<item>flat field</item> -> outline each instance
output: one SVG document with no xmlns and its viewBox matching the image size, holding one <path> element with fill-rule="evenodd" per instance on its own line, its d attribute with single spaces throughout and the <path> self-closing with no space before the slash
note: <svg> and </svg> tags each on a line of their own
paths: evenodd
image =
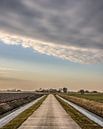
<svg viewBox="0 0 103 129">
<path fill-rule="evenodd" d="M 80 95 L 82 94 L 76 93 L 70 93 L 66 94 L 61 94 L 59 95 L 66 99 L 84 108 L 102 117 L 103 117 L 103 93 L 91 93 Z"/>
<path fill-rule="evenodd" d="M 87 100 L 92 100 L 98 102 L 103 103 L 103 93 L 87 93 L 83 94 L 77 93 L 69 93 L 68 95 L 77 97 L 82 98 L 89 99 Z"/>
<path fill-rule="evenodd" d="M 21 92 L 19 93 L 0 93 L 0 116 L 1 118 L 3 114 L 4 116 L 4 114 L 9 112 L 19 107 L 32 101 L 36 99 L 37 99 L 37 98 L 42 96 L 42 94 L 33 93 L 29 92 L 30 93 L 25 92 Z"/>
</svg>

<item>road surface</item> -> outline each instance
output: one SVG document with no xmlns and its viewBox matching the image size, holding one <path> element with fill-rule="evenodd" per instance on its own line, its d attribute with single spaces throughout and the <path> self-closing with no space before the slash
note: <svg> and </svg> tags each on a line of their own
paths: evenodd
<svg viewBox="0 0 103 129">
<path fill-rule="evenodd" d="M 77 124 L 66 112 L 62 107 L 60 104 L 53 95 L 49 95 L 39 108 L 18 128 L 20 129 L 80 129 L 80 128 Z"/>
<path fill-rule="evenodd" d="M 4 117 L 0 119 L 0 128 L 4 126 L 17 116 L 24 111 L 33 105 L 37 102 L 45 96 L 43 96 L 39 98 L 23 106 L 16 110 Z"/>
<path fill-rule="evenodd" d="M 91 120 L 93 121 L 102 127 L 103 127 L 103 118 L 85 109 L 67 100 L 57 95 L 57 97 L 58 97 L 65 102 L 70 105 L 77 110 L 87 117 Z"/>
</svg>

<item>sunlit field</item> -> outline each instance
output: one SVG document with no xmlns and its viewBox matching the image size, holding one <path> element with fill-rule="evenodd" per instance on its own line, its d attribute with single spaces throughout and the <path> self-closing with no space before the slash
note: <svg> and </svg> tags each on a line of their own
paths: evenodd
<svg viewBox="0 0 103 129">
<path fill-rule="evenodd" d="M 103 93 L 87 93 L 83 94 L 77 93 L 70 93 L 66 94 L 61 94 L 62 97 L 80 106 L 98 115 L 102 117 L 103 117 L 103 103 L 102 105 L 103 101 Z"/>
<path fill-rule="evenodd" d="M 89 93 L 85 94 L 75 93 L 70 93 L 67 95 L 74 96 L 81 98 L 84 98 L 90 100 L 96 101 L 102 103 L 103 103 L 103 93 Z"/>
</svg>

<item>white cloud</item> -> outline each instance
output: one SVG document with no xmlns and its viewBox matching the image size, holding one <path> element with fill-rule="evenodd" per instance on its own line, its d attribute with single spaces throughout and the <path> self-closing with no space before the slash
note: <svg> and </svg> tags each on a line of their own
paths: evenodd
<svg viewBox="0 0 103 129">
<path fill-rule="evenodd" d="M 11 71 L 18 71 L 18 70 L 13 68 L 0 66 L 0 72 L 4 72 Z"/>
<path fill-rule="evenodd" d="M 37 40 L 31 39 L 24 37 L 8 34 L 0 32 L 0 40 L 4 43 L 10 45 L 22 45 L 24 48 L 29 47 L 30 47 L 36 51 L 42 54 L 50 55 L 53 56 L 57 57 L 74 62 L 86 64 L 98 63 L 102 63 L 103 61 L 103 53 L 102 49 L 86 48 L 77 47 L 75 46 L 63 45 L 47 42 L 45 42 Z"/>
</svg>

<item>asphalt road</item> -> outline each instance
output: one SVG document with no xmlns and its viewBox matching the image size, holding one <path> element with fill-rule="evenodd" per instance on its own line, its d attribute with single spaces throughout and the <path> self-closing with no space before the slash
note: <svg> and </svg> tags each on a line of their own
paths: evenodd
<svg viewBox="0 0 103 129">
<path fill-rule="evenodd" d="M 80 129 L 80 128 L 77 124 L 66 112 L 59 103 L 53 95 L 49 95 L 40 107 L 25 121 L 19 128 L 20 129 Z"/>
</svg>

